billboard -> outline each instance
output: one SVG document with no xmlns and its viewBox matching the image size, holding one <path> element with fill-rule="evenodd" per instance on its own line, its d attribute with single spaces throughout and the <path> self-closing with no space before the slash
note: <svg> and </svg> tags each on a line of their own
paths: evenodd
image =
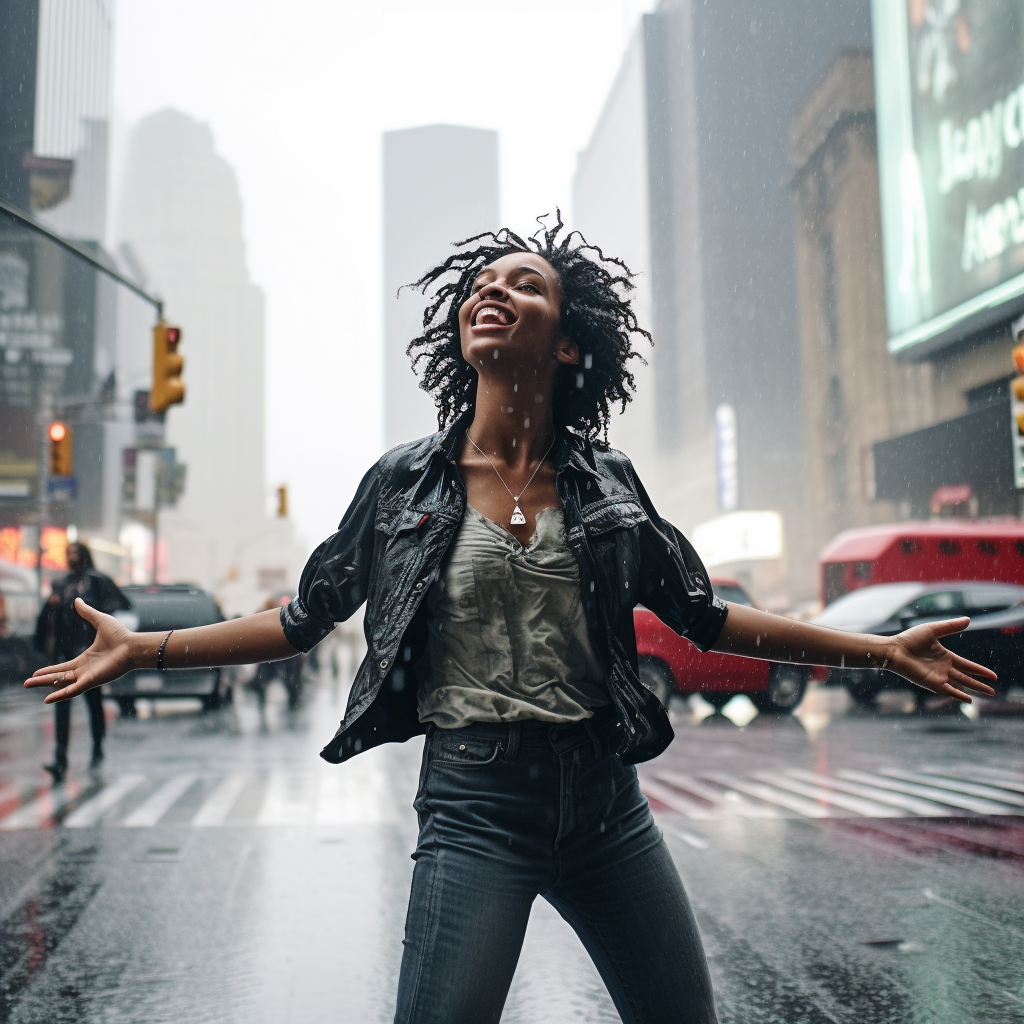
<svg viewBox="0 0 1024 1024">
<path fill-rule="evenodd" d="M 1024 309 L 1024 4 L 1019 0 L 872 0 L 875 75 L 885 276 L 890 352 L 921 356 L 974 330 L 981 329 Z"/>
</svg>

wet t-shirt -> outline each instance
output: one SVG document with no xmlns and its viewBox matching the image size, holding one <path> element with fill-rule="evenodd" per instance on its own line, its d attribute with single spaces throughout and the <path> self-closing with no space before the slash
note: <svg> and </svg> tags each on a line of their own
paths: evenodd
<svg viewBox="0 0 1024 1024">
<path fill-rule="evenodd" d="M 578 565 L 566 542 L 562 509 L 549 507 L 538 514 L 535 535 L 526 547 L 509 532 L 467 505 L 446 566 L 427 598 L 429 614 L 429 670 L 418 692 L 419 720 L 445 728 L 458 728 L 474 722 L 507 722 L 529 718 L 554 723 L 573 722 L 589 717 L 595 708 L 609 703 L 607 689 L 589 638 L 580 595 Z"/>
</svg>

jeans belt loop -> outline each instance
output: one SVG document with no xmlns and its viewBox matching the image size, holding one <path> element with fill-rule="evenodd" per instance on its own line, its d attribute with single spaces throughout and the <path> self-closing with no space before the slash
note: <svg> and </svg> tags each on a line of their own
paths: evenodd
<svg viewBox="0 0 1024 1024">
<path fill-rule="evenodd" d="M 504 759 L 508 761 L 514 761 L 517 757 L 520 745 L 521 726 L 519 722 L 512 722 L 509 726 L 509 730 L 508 739 L 505 748 Z"/>
<path fill-rule="evenodd" d="M 595 754 L 595 758 L 600 759 L 602 755 L 602 743 L 597 731 L 593 725 L 592 720 L 588 718 L 583 720 L 584 727 L 593 744 Z"/>
</svg>

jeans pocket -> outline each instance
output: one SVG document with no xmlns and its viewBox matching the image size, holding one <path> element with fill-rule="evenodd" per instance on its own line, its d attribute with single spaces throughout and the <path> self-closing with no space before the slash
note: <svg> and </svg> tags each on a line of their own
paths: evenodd
<svg viewBox="0 0 1024 1024">
<path fill-rule="evenodd" d="M 431 763 L 442 767 L 461 768 L 477 768 L 492 764 L 500 757 L 502 750 L 500 742 L 496 739 L 479 738 L 459 732 L 446 737 L 441 731 L 435 734 Z"/>
</svg>

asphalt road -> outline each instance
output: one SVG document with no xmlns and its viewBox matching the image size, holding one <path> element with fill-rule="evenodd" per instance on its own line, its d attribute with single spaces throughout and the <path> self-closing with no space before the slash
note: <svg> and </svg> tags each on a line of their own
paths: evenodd
<svg viewBox="0 0 1024 1024">
<path fill-rule="evenodd" d="M 38 767 L 50 754 L 53 719 L 37 694 L 0 690 L 0 1022 L 72 1022 L 305 1024 L 391 1021 L 416 826 L 411 809 L 421 744 L 388 745 L 333 768 L 316 756 L 339 719 L 351 659 L 343 659 L 341 678 L 313 679 L 300 712 L 288 714 L 282 689 L 272 688 L 263 718 L 248 693 L 220 713 L 158 704 L 156 715 L 112 722 L 104 770 L 90 776 L 85 708 L 75 708 L 70 781 L 54 790 Z M 677 740 L 661 758 L 642 767 L 641 778 L 690 894 L 709 953 L 722 1024 L 849 1022 L 859 1024 L 973 1024 L 1024 1021 L 1024 703 L 985 707 L 973 720 L 959 713 L 906 714 L 896 693 L 874 714 L 849 712 L 842 692 L 818 689 L 791 720 L 756 716 L 743 698 L 726 709 L 731 719 L 677 707 Z M 503 1022 L 617 1021 L 618 1017 L 580 943 L 550 907 L 538 900 Z"/>
</svg>

